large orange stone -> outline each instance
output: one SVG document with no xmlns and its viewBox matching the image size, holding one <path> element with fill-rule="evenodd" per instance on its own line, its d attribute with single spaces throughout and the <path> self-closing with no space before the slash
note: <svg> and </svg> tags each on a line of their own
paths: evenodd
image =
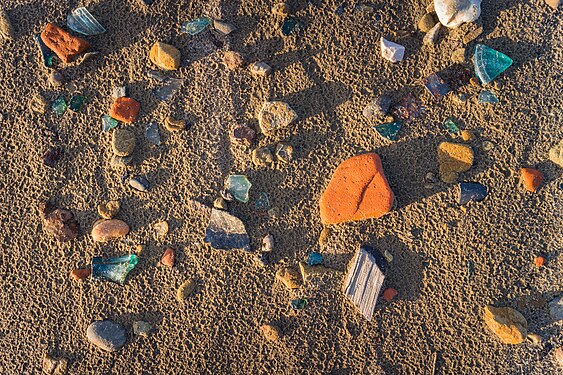
<svg viewBox="0 0 563 375">
<path fill-rule="evenodd" d="M 380 217 L 391 210 L 394 200 L 394 195 L 389 186 L 385 176 L 379 156 L 373 152 L 356 156 L 346 160 L 337 167 L 331 180 L 320 201 L 321 223 L 326 224 L 332 224 Z"/>
<path fill-rule="evenodd" d="M 55 52 L 60 59 L 65 63 L 71 62 L 78 56 L 90 48 L 90 43 L 83 39 L 73 36 L 57 26 L 49 22 L 41 34 L 41 38 L 45 45 Z"/>
<path fill-rule="evenodd" d="M 133 123 L 136 119 L 140 110 L 140 103 L 134 99 L 127 97 L 116 98 L 110 109 L 109 114 L 112 118 L 125 123 Z"/>
</svg>

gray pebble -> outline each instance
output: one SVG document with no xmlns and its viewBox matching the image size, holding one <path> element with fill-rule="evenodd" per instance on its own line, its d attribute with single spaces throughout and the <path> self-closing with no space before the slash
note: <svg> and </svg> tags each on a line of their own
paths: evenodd
<svg viewBox="0 0 563 375">
<path fill-rule="evenodd" d="M 236 27 L 232 24 L 219 20 L 214 20 L 214 21 L 213 25 L 215 29 L 222 33 L 222 34 L 227 35 L 231 33 L 236 30 Z"/>
<path fill-rule="evenodd" d="M 66 79 L 64 75 L 60 72 L 56 70 L 53 70 L 50 75 L 49 77 L 49 81 L 53 87 L 59 87 L 65 84 L 66 83 Z"/>
<path fill-rule="evenodd" d="M 152 332 L 153 328 L 153 327 L 150 323 L 143 321 L 135 321 L 133 324 L 133 331 L 135 335 L 137 335 L 147 337 Z"/>
<path fill-rule="evenodd" d="M 563 296 L 559 296 L 561 297 L 556 298 L 549 302 L 549 306 L 550 314 L 551 318 L 555 321 L 558 321 L 563 320 Z"/>
<path fill-rule="evenodd" d="M 124 86 L 115 86 L 113 90 L 113 98 L 118 98 L 125 97 L 126 95 L 126 87 Z"/>
<path fill-rule="evenodd" d="M 135 177 L 129 179 L 129 185 L 136 190 L 142 192 L 146 192 L 150 188 L 150 184 L 148 180 L 146 178 L 142 177 Z"/>
<path fill-rule="evenodd" d="M 104 321 L 98 321 L 91 323 L 87 330 L 87 339 L 93 344 L 106 351 L 116 351 L 122 347 L 126 342 L 126 331 L 120 324 L 108 320 Z"/>
</svg>

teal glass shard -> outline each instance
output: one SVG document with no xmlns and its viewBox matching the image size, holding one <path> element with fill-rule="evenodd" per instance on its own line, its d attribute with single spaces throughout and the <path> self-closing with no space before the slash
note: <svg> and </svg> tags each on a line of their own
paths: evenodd
<svg viewBox="0 0 563 375">
<path fill-rule="evenodd" d="M 443 123 L 443 126 L 447 132 L 451 135 L 458 135 L 460 132 L 460 130 L 456 123 L 454 122 L 452 118 L 446 118 Z"/>
<path fill-rule="evenodd" d="M 52 110 L 56 115 L 61 116 L 66 112 L 67 108 L 67 104 L 63 96 L 59 96 L 56 100 L 52 102 L 51 107 Z"/>
<path fill-rule="evenodd" d="M 485 103 L 492 104 L 498 103 L 499 101 L 498 97 L 495 94 L 488 90 L 487 90 L 480 92 L 478 99 L 478 103 L 483 104 Z"/>
<path fill-rule="evenodd" d="M 161 142 L 160 137 L 159 131 L 157 123 L 153 122 L 152 122 L 147 125 L 146 129 L 145 134 L 146 139 L 152 143 L 157 146 L 159 146 Z"/>
<path fill-rule="evenodd" d="M 307 303 L 307 300 L 305 299 L 294 299 L 296 300 L 291 300 L 291 308 L 295 310 L 304 309 Z"/>
<path fill-rule="evenodd" d="M 247 203 L 249 199 L 249 191 L 252 185 L 248 179 L 245 175 L 230 175 L 227 179 L 225 186 L 226 190 L 238 201 L 243 203 Z"/>
<path fill-rule="evenodd" d="M 380 136 L 384 138 L 392 141 L 396 140 L 396 139 L 398 133 L 401 128 L 401 123 L 402 122 L 398 121 L 397 122 L 387 123 L 374 126 L 373 128 L 377 131 Z"/>
<path fill-rule="evenodd" d="M 211 23 L 211 19 L 206 17 L 201 17 L 203 18 L 198 18 L 188 22 L 185 22 L 181 27 L 181 31 L 188 34 L 193 36 L 198 34 L 205 30 Z"/>
<path fill-rule="evenodd" d="M 123 285 L 128 274 L 135 266 L 138 262 L 138 257 L 134 254 L 111 258 L 94 257 L 92 260 L 92 277 L 98 279 L 111 281 Z"/>
<path fill-rule="evenodd" d="M 52 67 L 53 63 L 54 54 L 44 43 L 41 38 L 39 34 L 35 34 L 37 35 L 34 35 L 34 39 L 38 46 L 41 54 L 44 67 L 48 67 L 46 68 Z"/>
<path fill-rule="evenodd" d="M 72 30 L 81 34 L 89 36 L 103 34 L 106 30 L 94 17 L 86 8 L 80 7 L 71 12 L 67 17 L 67 26 Z"/>
<path fill-rule="evenodd" d="M 513 64 L 513 60 L 504 54 L 500 52 L 481 44 L 477 44 L 475 48 L 474 56 L 475 74 L 483 84 L 487 84 L 494 80 L 499 75 L 507 69 Z"/>
<path fill-rule="evenodd" d="M 103 132 L 107 132 L 113 129 L 119 125 L 119 122 L 108 115 L 104 115 L 103 117 L 102 115 L 102 130 Z"/>
<path fill-rule="evenodd" d="M 73 95 L 69 103 L 68 107 L 73 111 L 79 111 L 86 100 L 86 97 L 81 95 Z"/>
<path fill-rule="evenodd" d="M 321 264 L 323 262 L 323 258 L 321 254 L 317 252 L 311 252 L 308 257 L 307 262 L 307 263 L 309 266 L 313 266 Z"/>
<path fill-rule="evenodd" d="M 255 203 L 256 210 L 263 211 L 268 211 L 270 207 L 270 203 L 268 195 L 266 192 L 262 192 L 260 193 L 259 193 L 258 197 Z"/>
<path fill-rule="evenodd" d="M 282 34 L 285 36 L 289 36 L 295 29 L 299 27 L 299 23 L 296 19 L 292 17 L 288 17 L 284 22 L 282 25 Z"/>
</svg>

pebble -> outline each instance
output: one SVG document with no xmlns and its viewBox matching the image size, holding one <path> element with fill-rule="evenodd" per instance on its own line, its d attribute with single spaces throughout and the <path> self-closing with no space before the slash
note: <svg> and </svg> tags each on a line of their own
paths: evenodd
<svg viewBox="0 0 563 375">
<path fill-rule="evenodd" d="M 534 261 L 535 265 L 539 268 L 541 268 L 545 263 L 545 258 L 539 256 L 534 259 Z"/>
<path fill-rule="evenodd" d="M 160 42 L 155 42 L 151 48 L 149 55 L 151 62 L 160 68 L 166 70 L 177 70 L 180 65 L 181 54 L 179 50 L 175 47 L 171 45 Z"/>
<path fill-rule="evenodd" d="M 555 357 L 559 365 L 559 366 L 563 367 L 563 347 L 558 347 L 555 351 Z"/>
<path fill-rule="evenodd" d="M 146 192 L 148 191 L 150 187 L 150 183 L 149 182 L 146 178 L 142 177 L 138 177 L 130 178 L 129 181 L 129 185 L 134 189 L 141 192 Z"/>
<path fill-rule="evenodd" d="M 549 5 L 552 9 L 557 10 L 560 5 L 562 0 L 545 0 L 547 5 Z"/>
<path fill-rule="evenodd" d="M 276 151 L 275 153 L 277 160 L 278 160 L 285 163 L 289 163 L 292 161 L 293 157 L 293 147 L 289 144 L 285 142 L 279 142 L 276 147 Z"/>
<path fill-rule="evenodd" d="M 75 280 L 79 281 L 84 280 L 90 276 L 91 274 L 91 268 L 87 268 L 89 269 L 75 269 L 72 271 L 71 272 L 71 277 Z"/>
<path fill-rule="evenodd" d="M 551 301 L 549 303 L 550 316 L 554 321 L 558 321 L 563 320 L 563 296 L 559 296 Z"/>
<path fill-rule="evenodd" d="M 228 69 L 232 71 L 236 70 L 242 66 L 244 61 L 240 53 L 239 53 L 235 51 L 226 51 L 223 57 L 223 61 L 225 65 Z"/>
<path fill-rule="evenodd" d="M 99 214 L 102 218 L 107 219 L 112 219 L 119 212 L 120 208 L 120 202 L 117 200 L 112 200 L 106 203 L 100 203 L 97 208 Z"/>
<path fill-rule="evenodd" d="M 385 300 L 385 301 L 389 302 L 397 296 L 398 292 L 393 288 L 387 288 L 383 293 L 383 297 Z"/>
<path fill-rule="evenodd" d="M 278 101 L 269 101 L 264 103 L 259 113 L 258 119 L 261 130 L 263 134 L 268 135 L 279 129 L 287 127 L 297 119 L 297 114 L 286 102 Z"/>
<path fill-rule="evenodd" d="M 309 266 L 303 262 L 299 262 L 299 266 L 301 275 L 302 278 L 305 282 L 314 277 L 321 277 L 327 273 L 331 271 L 332 270 L 328 268 L 323 266 L 324 265 L 319 265 Z"/>
<path fill-rule="evenodd" d="M 64 375 L 67 373 L 68 363 L 68 359 L 60 357 L 54 357 L 46 354 L 43 358 L 42 363 L 42 370 L 44 374 L 51 375 Z"/>
<path fill-rule="evenodd" d="M 1 37 L 5 40 L 13 40 L 15 37 L 15 33 L 13 27 L 7 14 L 4 9 L 0 7 L 0 37 Z"/>
<path fill-rule="evenodd" d="M 252 158 L 253 163 L 257 166 L 267 166 L 273 163 L 274 162 L 274 158 L 270 150 L 266 147 L 261 147 L 254 150 L 253 151 L 251 156 Z"/>
<path fill-rule="evenodd" d="M 454 50 L 451 56 L 451 58 L 452 62 L 460 64 L 464 62 L 465 60 L 466 49 L 464 48 L 459 48 L 455 50 Z"/>
<path fill-rule="evenodd" d="M 225 35 L 227 35 L 235 31 L 236 27 L 232 24 L 221 20 L 214 20 L 213 24 L 214 28 L 220 32 Z"/>
<path fill-rule="evenodd" d="M 300 287 L 302 283 L 300 273 L 293 269 L 289 268 L 280 268 L 276 273 L 275 277 L 285 285 L 289 289 L 295 289 Z"/>
<path fill-rule="evenodd" d="M 253 129 L 248 126 L 244 125 L 235 125 L 232 129 L 230 135 L 231 141 L 234 143 L 249 145 L 254 141 L 256 133 Z"/>
<path fill-rule="evenodd" d="M 157 236 L 158 237 L 164 237 L 168 234 L 169 230 L 169 226 L 167 222 L 168 221 L 162 221 L 156 222 L 153 226 L 154 229 Z"/>
<path fill-rule="evenodd" d="M 186 122 L 185 120 L 177 119 L 172 118 L 174 117 L 168 116 L 165 120 L 165 127 L 168 131 L 173 132 L 175 132 L 183 130 L 186 128 Z"/>
<path fill-rule="evenodd" d="M 133 324 L 133 330 L 134 334 L 139 336 L 148 337 L 153 330 L 153 326 L 149 323 L 144 321 L 135 321 Z"/>
<path fill-rule="evenodd" d="M 136 144 L 136 140 L 135 136 L 133 132 L 127 129 L 122 128 L 118 128 L 113 131 L 112 141 L 112 145 L 113 153 L 118 156 L 128 156 L 132 154 L 135 148 Z"/>
<path fill-rule="evenodd" d="M 394 63 L 403 60 L 405 51 L 405 47 L 396 43 L 389 41 L 382 37 L 381 36 L 380 41 L 381 54 L 383 58 Z"/>
<path fill-rule="evenodd" d="M 288 16 L 290 12 L 290 8 L 288 4 L 284 2 L 280 3 L 278 3 L 273 6 L 271 11 L 273 15 L 284 18 Z"/>
<path fill-rule="evenodd" d="M 161 258 L 161 263 L 165 266 L 172 268 L 174 266 L 175 254 L 174 249 L 170 248 L 167 248 L 163 254 Z"/>
<path fill-rule="evenodd" d="M 520 181 L 520 185 L 530 192 L 536 192 L 537 190 L 544 180 L 544 175 L 539 171 L 535 169 L 531 168 L 522 168 L 521 171 Z"/>
<path fill-rule="evenodd" d="M 325 227 L 321 232 L 318 241 L 320 246 L 325 246 L 328 244 L 330 235 L 330 231 L 329 227 Z"/>
<path fill-rule="evenodd" d="M 261 251 L 264 252 L 270 252 L 273 250 L 274 246 L 274 238 L 272 234 L 269 234 L 265 236 L 262 241 L 262 246 Z"/>
<path fill-rule="evenodd" d="M 192 294 L 195 289 L 196 285 L 194 280 L 190 279 L 181 284 L 176 293 L 176 299 L 180 302 L 185 302 L 188 297 Z"/>
<path fill-rule="evenodd" d="M 30 103 L 30 108 L 33 112 L 41 114 L 43 114 L 47 111 L 48 107 L 48 104 L 46 100 L 41 94 L 37 93 L 35 94 L 34 94 Z"/>
<path fill-rule="evenodd" d="M 383 255 L 387 262 L 390 263 L 392 262 L 394 258 L 392 254 L 387 250 L 385 250 Z"/>
<path fill-rule="evenodd" d="M 494 144 L 492 142 L 488 141 L 483 141 L 481 145 L 481 148 L 485 151 L 490 151 L 494 149 Z"/>
<path fill-rule="evenodd" d="M 492 332 L 496 334 L 499 339 L 506 344 L 518 344 L 523 342 L 527 335 L 527 321 L 521 313 L 509 307 L 501 307 L 497 308 L 492 306 L 485 306 L 484 311 L 484 319 L 486 324 Z"/>
<path fill-rule="evenodd" d="M 126 331 L 120 324 L 107 320 L 103 321 L 96 321 L 90 324 L 87 330 L 87 339 L 93 344 L 106 351 L 116 351 L 122 347 L 126 342 Z"/>
<path fill-rule="evenodd" d="M 558 144 L 554 145 L 549 151 L 549 159 L 554 163 L 563 168 L 563 140 L 560 140 Z"/>
<path fill-rule="evenodd" d="M 60 87 L 66 83 L 66 79 L 64 75 L 60 72 L 56 70 L 54 70 L 50 73 L 49 77 L 49 81 L 52 86 L 56 87 Z"/>
<path fill-rule="evenodd" d="M 427 32 L 423 39 L 423 44 L 429 46 L 434 46 L 436 42 L 439 32 L 441 25 L 440 23 L 437 23 L 431 30 Z"/>
<path fill-rule="evenodd" d="M 127 96 L 126 95 L 126 87 L 124 86 L 117 86 L 113 88 L 113 98 L 115 99 L 119 98 Z"/>
<path fill-rule="evenodd" d="M 440 22 L 445 26 L 451 28 L 455 28 L 464 23 L 473 22 L 479 18 L 481 10 L 481 0 L 435 0 L 434 5 L 437 16 Z"/>
<path fill-rule="evenodd" d="M 281 337 L 281 333 L 279 328 L 275 325 L 271 324 L 264 324 L 261 328 L 262 331 L 264 335 L 267 340 L 273 342 L 277 341 Z"/>
<path fill-rule="evenodd" d="M 365 107 L 362 112 L 363 116 L 369 118 L 374 118 L 381 117 L 385 116 L 388 112 L 391 105 L 392 100 L 390 96 L 386 95 L 381 95 L 374 100 Z"/>
<path fill-rule="evenodd" d="M 459 173 L 467 171 L 472 167 L 474 159 L 474 155 L 471 147 L 466 145 L 447 142 L 442 142 L 438 148 L 438 160 L 440 167 L 440 176 L 443 182 L 450 183 L 454 183 L 457 179 Z"/>
<path fill-rule="evenodd" d="M 222 210 L 228 210 L 228 203 L 223 197 L 219 197 L 215 199 L 213 204 L 215 209 L 216 208 Z"/>
<path fill-rule="evenodd" d="M 430 31 L 437 23 L 432 14 L 428 13 L 427 13 L 422 16 L 418 22 L 418 28 L 421 32 L 426 33 Z"/>
<path fill-rule="evenodd" d="M 461 139 L 462 137 L 463 141 L 468 142 L 474 139 L 475 138 L 472 132 L 468 130 L 463 130 L 461 133 Z"/>
<path fill-rule="evenodd" d="M 466 33 L 463 37 L 463 44 L 466 45 L 468 44 L 479 37 L 483 32 L 483 27 L 481 26 L 475 26 L 474 24 L 470 24 L 474 26 L 473 28 Z"/>
<path fill-rule="evenodd" d="M 79 233 L 79 224 L 74 217 L 73 213 L 67 210 L 57 208 L 46 202 L 39 207 L 43 215 L 43 229 L 54 236 L 58 241 L 65 242 L 77 238 Z"/>
<path fill-rule="evenodd" d="M 128 156 L 124 157 L 122 156 L 112 155 L 111 159 L 110 160 L 110 166 L 115 169 L 121 169 L 126 167 L 132 163 L 133 158 L 132 156 Z"/>
<path fill-rule="evenodd" d="M 527 339 L 534 344 L 540 346 L 542 345 L 542 337 L 537 334 L 531 333 L 527 335 Z"/>
<path fill-rule="evenodd" d="M 129 226 L 124 221 L 116 219 L 109 220 L 100 220 L 95 223 L 92 229 L 91 233 L 92 237 L 95 242 L 107 242 L 114 239 L 122 238 L 129 233 Z"/>
<path fill-rule="evenodd" d="M 253 62 L 255 63 L 251 64 L 249 68 L 251 73 L 252 74 L 256 76 L 263 76 L 261 77 L 267 76 L 272 73 L 271 72 L 272 70 L 271 66 L 264 62 Z"/>
</svg>

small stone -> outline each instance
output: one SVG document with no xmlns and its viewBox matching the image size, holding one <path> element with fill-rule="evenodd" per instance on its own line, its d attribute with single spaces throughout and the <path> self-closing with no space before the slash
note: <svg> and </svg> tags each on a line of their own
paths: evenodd
<svg viewBox="0 0 563 375">
<path fill-rule="evenodd" d="M 115 169 L 121 169 L 126 167 L 132 163 L 133 158 L 132 156 L 128 156 L 124 157 L 122 156 L 112 155 L 110 162 L 111 167 Z"/>
<path fill-rule="evenodd" d="M 243 59 L 240 53 L 233 51 L 226 51 L 223 57 L 223 61 L 225 65 L 229 70 L 233 71 L 239 68 L 243 65 Z"/>
<path fill-rule="evenodd" d="M 181 55 L 180 51 L 175 47 L 171 45 L 160 42 L 155 42 L 151 48 L 149 55 L 151 62 L 160 68 L 166 70 L 176 70 L 179 68 Z"/>
<path fill-rule="evenodd" d="M 213 27 L 220 32 L 225 35 L 227 35 L 235 31 L 236 27 L 232 24 L 224 21 L 218 20 L 214 20 L 213 23 Z"/>
<path fill-rule="evenodd" d="M 288 289 L 295 289 L 300 287 L 302 283 L 300 275 L 296 270 L 289 268 L 280 268 L 276 273 L 276 279 L 280 280 Z"/>
<path fill-rule="evenodd" d="M 563 0 L 546 0 L 546 4 L 550 6 L 552 9 L 557 10 L 562 1 Z"/>
<path fill-rule="evenodd" d="M 34 94 L 30 103 L 30 109 L 34 112 L 41 114 L 43 114 L 47 111 L 48 107 L 48 103 L 42 95 L 38 93 Z"/>
<path fill-rule="evenodd" d="M 418 22 L 418 28 L 421 32 L 426 33 L 430 31 L 436 24 L 437 23 L 431 13 L 425 13 Z"/>
<path fill-rule="evenodd" d="M 315 277 L 321 277 L 332 270 L 322 265 L 318 265 L 310 266 L 306 264 L 303 262 L 299 262 L 299 266 L 302 279 L 306 282 L 312 278 Z"/>
<path fill-rule="evenodd" d="M 297 119 L 297 114 L 287 103 L 280 101 L 270 101 L 264 103 L 261 109 L 258 117 L 259 121 L 259 124 L 263 134 L 268 135 L 279 129 L 287 127 Z"/>
<path fill-rule="evenodd" d="M 0 7 L 0 37 L 1 37 L 5 40 L 13 40 L 15 36 L 15 33 L 13 27 L 7 14 L 4 9 Z"/>
<path fill-rule="evenodd" d="M 375 118 L 385 116 L 388 112 L 392 101 L 390 96 L 386 95 L 381 95 L 374 100 L 370 103 L 364 108 L 362 113 L 364 117 L 371 118 Z"/>
<path fill-rule="evenodd" d="M 224 210 L 228 210 L 228 203 L 223 197 L 220 197 L 216 198 L 213 204 L 216 209 Z"/>
<path fill-rule="evenodd" d="M 113 88 L 113 98 L 115 99 L 123 97 L 126 97 L 126 87 L 124 86 L 117 86 Z"/>
<path fill-rule="evenodd" d="M 73 36 L 57 26 L 49 22 L 45 27 L 44 31 L 41 34 L 41 38 L 47 47 L 57 54 L 58 57 L 65 63 L 69 63 L 90 48 L 90 43 L 83 39 Z"/>
<path fill-rule="evenodd" d="M 54 167 L 56 162 L 61 158 L 63 153 L 61 148 L 54 148 L 47 150 L 42 156 L 43 164 L 52 168 Z"/>
<path fill-rule="evenodd" d="M 183 130 L 186 128 L 186 122 L 185 120 L 177 119 L 172 118 L 174 117 L 168 116 L 165 121 L 165 127 L 168 131 L 173 132 L 175 132 Z"/>
<path fill-rule="evenodd" d="M 170 248 L 167 248 L 163 254 L 161 258 L 161 263 L 165 266 L 172 268 L 174 265 L 175 256 L 174 249 Z"/>
<path fill-rule="evenodd" d="M 563 168 L 563 140 L 560 140 L 558 144 L 554 145 L 549 151 L 549 159 L 554 163 Z"/>
<path fill-rule="evenodd" d="M 443 25 L 451 28 L 455 28 L 464 23 L 473 22 L 479 18 L 481 11 L 481 0 L 435 0 L 434 3 L 435 10 L 439 20 Z"/>
<path fill-rule="evenodd" d="M 292 161 L 293 157 L 293 147 L 289 144 L 285 142 L 279 142 L 276 147 L 276 151 L 275 153 L 277 160 L 278 160 L 285 163 L 289 163 Z"/>
<path fill-rule="evenodd" d="M 262 331 L 264 335 L 267 340 L 273 342 L 278 341 L 281 335 L 280 329 L 276 326 L 272 324 L 264 324 L 261 328 Z"/>
<path fill-rule="evenodd" d="M 266 147 L 261 147 L 254 150 L 253 149 L 252 155 L 252 159 L 253 163 L 257 166 L 267 166 L 273 163 L 274 159 L 272 154 L 270 150 Z"/>
<path fill-rule="evenodd" d="M 535 258 L 534 262 L 537 267 L 540 268 L 545 265 L 545 258 L 539 256 Z"/>
<path fill-rule="evenodd" d="M 559 296 L 548 303 L 551 317 L 554 321 L 559 321 L 563 320 L 563 296 Z"/>
<path fill-rule="evenodd" d="M 501 307 L 497 308 L 492 306 L 485 306 L 484 311 L 484 319 L 486 324 L 492 332 L 496 334 L 503 343 L 508 344 L 517 344 L 521 343 L 525 340 L 527 333 L 527 321 L 521 313 L 509 307 Z"/>
<path fill-rule="evenodd" d="M 194 291 L 196 287 L 196 284 L 194 280 L 190 279 L 181 284 L 176 293 L 176 299 L 180 302 L 186 302 L 186 300 Z"/>
<path fill-rule="evenodd" d="M 471 147 L 466 145 L 447 142 L 442 142 L 438 148 L 438 160 L 440 167 L 440 176 L 442 180 L 447 183 L 454 183 L 457 179 L 459 173 L 469 170 L 473 164 L 474 156 Z"/>
<path fill-rule="evenodd" d="M 121 97 L 115 99 L 109 111 L 109 115 L 113 118 L 119 121 L 126 123 L 133 123 L 136 119 L 140 110 L 140 103 L 134 99 L 127 97 Z"/>
<path fill-rule="evenodd" d="M 473 134 L 473 133 L 468 130 L 463 130 L 461 133 L 461 139 L 462 137 L 463 141 L 468 142 L 474 139 L 475 138 Z"/>
<path fill-rule="evenodd" d="M 255 135 L 255 131 L 251 128 L 245 125 L 235 125 L 232 129 L 230 135 L 232 142 L 240 144 L 249 145 L 254 141 Z"/>
<path fill-rule="evenodd" d="M 47 202 L 42 204 L 40 208 L 43 218 L 43 226 L 44 230 L 53 235 L 58 241 L 65 242 L 77 238 L 79 233 L 79 224 L 74 217 L 73 213 L 67 210 L 56 208 Z"/>
<path fill-rule="evenodd" d="M 278 3 L 273 6 L 271 10 L 272 14 L 276 16 L 281 17 L 283 18 L 288 16 L 290 12 L 290 8 L 288 4 L 284 2 L 280 3 Z"/>
<path fill-rule="evenodd" d="M 538 335 L 533 333 L 531 333 L 527 335 L 528 342 L 529 341 L 535 345 L 541 346 L 542 344 L 542 340 L 541 336 Z"/>
<path fill-rule="evenodd" d="M 425 176 L 425 181 L 433 183 L 437 182 L 438 180 L 433 172 L 428 172 Z"/>
<path fill-rule="evenodd" d="M 394 63 L 403 60 L 405 51 L 405 47 L 396 43 L 389 41 L 382 37 L 381 36 L 380 41 L 381 54 L 383 58 Z"/>
<path fill-rule="evenodd" d="M 135 136 L 133 132 L 127 129 L 120 128 L 113 131 L 112 142 L 112 148 L 115 155 L 120 156 L 128 156 L 132 154 L 135 148 L 136 144 L 136 140 Z"/>
<path fill-rule="evenodd" d="M 383 256 L 389 264 L 390 263 L 392 262 L 394 258 L 392 254 L 387 250 L 385 250 Z"/>
<path fill-rule="evenodd" d="M 98 321 L 91 323 L 87 330 L 87 339 L 93 344 L 106 351 L 116 351 L 122 347 L 126 342 L 126 331 L 120 324 L 108 320 L 104 321 Z"/>
<path fill-rule="evenodd" d="M 150 187 L 150 183 L 149 182 L 146 178 L 142 177 L 138 177 L 130 178 L 129 181 L 129 186 L 130 186 L 134 189 L 141 192 L 146 192 L 148 191 Z"/>
<path fill-rule="evenodd" d="M 563 367 L 563 347 L 558 347 L 555 351 L 555 357 L 559 365 L 559 366 Z"/>
<path fill-rule="evenodd" d="M 249 68 L 251 73 L 252 74 L 256 76 L 260 76 L 264 77 L 270 75 L 272 70 L 271 66 L 264 62 L 253 62 L 255 63 L 251 64 Z"/>
<path fill-rule="evenodd" d="M 112 200 L 106 203 L 100 203 L 97 208 L 100 216 L 105 219 L 111 219 L 119 212 L 120 208 L 120 202 L 117 200 Z"/>
<path fill-rule="evenodd" d="M 273 250 L 274 246 L 274 237 L 270 234 L 269 234 L 265 236 L 262 241 L 262 246 L 261 251 L 264 252 L 270 252 Z"/>
<path fill-rule="evenodd" d="M 539 171 L 535 169 L 531 168 L 522 168 L 521 171 L 520 181 L 520 185 L 530 192 L 536 192 L 537 190 L 544 180 L 544 175 Z"/>
<path fill-rule="evenodd" d="M 328 244 L 330 235 L 330 231 L 329 227 L 325 227 L 321 232 L 318 241 L 320 246 L 325 246 Z"/>
<path fill-rule="evenodd" d="M 169 228 L 167 221 L 159 221 L 153 225 L 153 227 L 158 238 L 159 237 L 164 237 L 168 234 Z"/>
<path fill-rule="evenodd" d="M 53 70 L 49 76 L 49 81 L 52 86 L 56 87 L 60 87 L 66 83 L 66 79 L 64 75 L 60 72 L 56 70 Z"/>
<path fill-rule="evenodd" d="M 116 219 L 109 220 L 101 220 L 97 221 L 94 225 L 91 233 L 92 237 L 95 242 L 107 242 L 114 239 L 122 238 L 129 233 L 129 226 L 123 221 Z"/>
<path fill-rule="evenodd" d="M 148 337 L 153 330 L 153 326 L 149 323 L 144 321 L 135 321 L 133 324 L 133 330 L 134 334 L 139 336 Z"/>
<path fill-rule="evenodd" d="M 463 63 L 465 60 L 466 49 L 464 48 L 459 48 L 455 50 L 454 50 L 451 56 L 452 63 L 453 62 L 459 64 Z"/>
<path fill-rule="evenodd" d="M 79 281 L 84 280 L 90 276 L 91 274 L 91 269 L 89 268 L 87 269 L 75 269 L 71 271 L 71 277 L 75 280 Z"/>
<path fill-rule="evenodd" d="M 67 373 L 68 363 L 68 359 L 60 357 L 54 357 L 46 354 L 43 358 L 42 363 L 42 370 L 44 374 L 51 375 L 64 375 Z"/>
<path fill-rule="evenodd" d="M 423 39 L 423 44 L 428 46 L 432 46 L 435 45 L 439 32 L 441 25 L 440 23 L 437 23 L 432 29 L 427 32 Z"/>
<path fill-rule="evenodd" d="M 386 300 L 384 301 L 390 302 L 398 293 L 395 289 L 391 288 L 387 288 L 383 293 L 383 298 Z"/>
</svg>

